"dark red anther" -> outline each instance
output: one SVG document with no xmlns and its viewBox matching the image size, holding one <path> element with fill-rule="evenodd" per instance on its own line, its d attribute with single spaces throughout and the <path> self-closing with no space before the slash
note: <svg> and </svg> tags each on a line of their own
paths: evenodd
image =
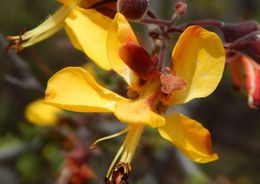
<svg viewBox="0 0 260 184">
<path fill-rule="evenodd" d="M 149 5 L 149 0 L 118 0 L 117 4 L 117 8 L 118 12 L 122 13 L 126 18 L 132 20 L 136 20 L 140 19 L 147 13 Z"/>
<path fill-rule="evenodd" d="M 232 42 L 253 32 L 259 30 L 259 26 L 257 22 L 252 20 L 248 21 L 247 21 L 239 23 L 222 23 L 220 27 L 220 28 L 222 31 L 226 41 L 228 42 Z"/>
<path fill-rule="evenodd" d="M 122 60 L 128 65 L 130 69 L 134 71 L 142 80 L 147 80 L 156 77 L 159 73 L 157 67 L 157 63 L 155 58 L 151 58 L 147 51 L 140 46 L 134 43 L 129 42 L 125 44 L 119 49 L 119 55 Z"/>
</svg>

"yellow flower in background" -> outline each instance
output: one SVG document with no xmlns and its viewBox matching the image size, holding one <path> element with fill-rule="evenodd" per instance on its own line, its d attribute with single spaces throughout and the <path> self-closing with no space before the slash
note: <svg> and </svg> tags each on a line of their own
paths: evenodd
<svg viewBox="0 0 260 184">
<path fill-rule="evenodd" d="M 56 125 L 59 121 L 59 115 L 63 110 L 60 109 L 44 103 L 43 102 L 43 101 L 39 99 L 35 101 L 34 101 L 27 106 L 25 110 L 25 116 L 28 121 L 34 124 L 44 126 Z"/>
<path fill-rule="evenodd" d="M 102 53 L 106 53 L 105 43 L 106 41 L 107 31 L 112 21 L 110 17 L 105 15 L 110 15 L 113 10 L 114 3 L 106 2 L 101 3 L 100 4 L 101 0 L 57 0 L 63 4 L 54 14 L 47 19 L 41 24 L 32 30 L 28 31 L 21 35 L 7 37 L 11 42 L 18 52 L 22 49 L 33 45 L 51 36 L 60 30 L 64 27 L 70 38 L 72 43 L 76 48 L 81 50 L 87 54 L 98 66 L 106 70 L 110 70 L 110 66 L 106 58 Z M 91 43 L 99 43 L 99 50 L 94 50 Z"/>
<path fill-rule="evenodd" d="M 44 103 L 42 99 L 38 99 L 27 105 L 27 106 L 25 109 L 25 118 L 30 122 L 36 125 L 40 125 L 45 126 L 54 125 L 58 124 L 62 113 L 63 113 L 63 110 L 59 108 L 53 107 L 55 106 L 48 105 L 45 103 Z M 96 76 L 97 74 L 97 72 L 95 70 L 95 66 L 93 63 L 89 62 L 88 63 L 82 66 L 82 68 L 89 72 L 92 76 Z"/>
<path fill-rule="evenodd" d="M 112 163 L 108 172 L 107 177 L 111 179 L 111 171 L 116 162 L 130 164 L 144 128 L 147 125 L 153 128 L 157 128 L 162 137 L 176 145 L 186 156 L 192 160 L 201 163 L 205 163 L 218 159 L 218 155 L 212 152 L 210 135 L 209 131 L 196 121 L 178 113 L 174 113 L 169 115 L 163 115 L 162 107 L 167 108 L 172 105 L 185 103 L 195 98 L 206 97 L 214 91 L 218 84 L 222 76 L 225 60 L 225 52 L 220 38 L 214 33 L 206 30 L 198 26 L 192 26 L 186 29 L 181 35 L 172 53 L 172 61 L 171 68 L 162 73 L 158 72 L 156 59 L 150 57 L 148 53 L 140 46 L 131 27 L 125 18 L 119 12 L 115 17 L 107 35 L 107 57 L 113 70 L 125 79 L 129 86 L 128 95 L 129 98 L 125 98 L 99 85 L 95 80 L 90 73 L 78 67 L 68 67 L 58 72 L 48 81 L 44 103 L 67 110 L 79 112 L 111 112 L 123 123 L 129 125 L 126 129 L 118 133 L 101 139 L 96 142 L 117 136 L 127 132 L 127 136 Z M 97 44 L 92 43 L 94 47 Z"/>
</svg>

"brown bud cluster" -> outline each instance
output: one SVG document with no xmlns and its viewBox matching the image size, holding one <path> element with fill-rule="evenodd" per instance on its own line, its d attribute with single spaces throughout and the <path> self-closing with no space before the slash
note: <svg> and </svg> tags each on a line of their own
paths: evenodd
<svg viewBox="0 0 260 184">
<path fill-rule="evenodd" d="M 145 15 L 148 10 L 149 4 L 149 0 L 118 0 L 117 4 L 117 8 L 118 12 L 122 13 L 126 18 L 132 20 L 136 20 L 140 19 Z"/>
<path fill-rule="evenodd" d="M 260 64 L 260 31 L 255 31 L 243 37 L 232 43 L 227 47 L 230 49 L 239 52 L 248 56 L 253 59 L 253 60 L 259 64 Z"/>
<path fill-rule="evenodd" d="M 222 23 L 220 27 L 221 30 L 227 42 L 231 42 L 235 41 L 240 38 L 253 32 L 259 30 L 259 26 L 257 22 L 252 20 L 248 21 L 246 21 L 239 23 Z"/>
</svg>

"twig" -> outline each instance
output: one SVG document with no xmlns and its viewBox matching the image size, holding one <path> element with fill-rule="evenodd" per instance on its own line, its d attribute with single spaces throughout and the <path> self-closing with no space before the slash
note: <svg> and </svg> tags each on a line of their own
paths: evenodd
<svg viewBox="0 0 260 184">
<path fill-rule="evenodd" d="M 5 78 L 6 81 L 14 85 L 28 89 L 33 89 L 38 91 L 41 93 L 45 92 L 44 91 L 44 89 L 39 82 L 30 71 L 29 66 L 25 61 L 12 50 L 8 50 L 7 52 L 6 50 L 6 56 L 8 56 L 16 67 L 20 72 L 22 76 L 22 79 L 21 79 L 8 75 Z M 4 50 L 8 45 L 8 43 L 2 33 L 0 33 L 0 49 Z"/>
</svg>

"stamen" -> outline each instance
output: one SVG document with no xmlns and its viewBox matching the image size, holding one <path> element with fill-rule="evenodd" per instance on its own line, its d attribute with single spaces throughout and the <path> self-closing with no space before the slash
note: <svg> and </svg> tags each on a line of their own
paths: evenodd
<svg viewBox="0 0 260 184">
<path fill-rule="evenodd" d="M 121 164 L 128 166 L 130 168 L 130 164 L 132 160 L 134 153 L 137 147 L 139 141 L 143 132 L 143 130 L 144 126 L 140 126 L 134 125 L 128 127 L 128 133 L 123 143 L 118 152 L 114 158 L 110 166 L 106 175 L 106 179 L 108 183 L 112 181 L 113 182 L 113 173 L 116 173 L 118 168 L 117 166 L 121 166 Z M 116 166 L 116 163 L 120 155 L 122 155 L 120 160 Z M 126 173 L 128 175 L 130 171 L 130 170 Z M 113 172 L 112 171 L 113 168 Z"/>
<path fill-rule="evenodd" d="M 138 144 L 140 139 L 143 132 L 143 126 L 133 126 L 129 131 L 126 138 L 126 146 L 123 154 L 120 160 L 120 162 L 127 163 L 131 163 L 132 159 Z"/>
<path fill-rule="evenodd" d="M 47 19 L 41 24 L 35 28 L 21 35 L 15 36 L 8 36 L 7 38 L 11 43 L 13 42 L 12 48 L 13 47 L 19 47 L 21 48 L 16 48 L 17 51 L 19 51 L 23 48 L 28 47 L 41 41 L 49 37 L 60 30 L 64 25 L 64 21 L 68 15 L 71 11 L 71 9 L 75 7 L 77 5 L 74 3 L 69 7 L 64 5 L 57 11 L 51 16 Z"/>
<path fill-rule="evenodd" d="M 126 143 L 126 139 L 121 146 L 113 160 L 110 165 L 108 171 L 106 175 L 106 178 L 110 178 L 109 177 L 114 166 L 119 157 L 124 149 Z"/>
<path fill-rule="evenodd" d="M 96 144 L 102 141 L 103 141 L 114 138 L 123 134 L 127 132 L 128 130 L 129 132 L 130 127 L 128 127 L 123 130 L 114 134 L 104 137 L 101 138 L 95 141 L 90 147 L 91 149 L 95 149 L 96 148 Z"/>
</svg>

